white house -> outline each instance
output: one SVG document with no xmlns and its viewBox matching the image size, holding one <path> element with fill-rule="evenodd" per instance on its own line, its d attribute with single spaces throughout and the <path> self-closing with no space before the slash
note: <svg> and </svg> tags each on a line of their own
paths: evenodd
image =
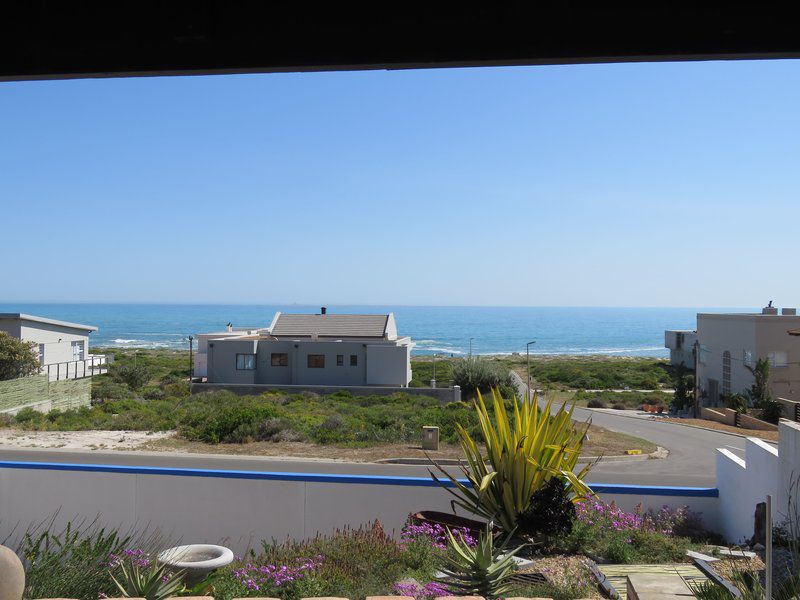
<svg viewBox="0 0 800 600">
<path fill-rule="evenodd" d="M 689 369 L 694 369 L 694 346 L 697 340 L 697 332 L 692 330 L 665 330 L 665 347 L 670 350 L 670 364 L 677 367 L 681 365 Z"/>
<path fill-rule="evenodd" d="M 102 372 L 102 365 L 105 365 L 105 357 L 101 355 L 89 355 L 89 337 L 92 332 L 97 331 L 97 327 L 52 319 L 20 313 L 0 313 L 0 330 L 18 339 L 36 344 L 43 373 L 48 373 L 51 379 L 62 379 L 89 376 Z"/>
<path fill-rule="evenodd" d="M 278 311 L 269 327 L 233 329 L 230 325 L 224 333 L 199 335 L 198 352 L 194 362 L 196 376 L 205 376 L 208 383 L 237 384 L 255 384 L 406 387 L 411 379 L 410 355 L 413 343 L 409 337 L 399 335 L 393 314 L 329 314 L 324 307 L 319 314 L 285 314 Z"/>
</svg>

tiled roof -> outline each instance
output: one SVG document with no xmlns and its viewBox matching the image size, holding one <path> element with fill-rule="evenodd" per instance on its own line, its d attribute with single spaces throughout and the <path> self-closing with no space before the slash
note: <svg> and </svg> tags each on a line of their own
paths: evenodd
<svg viewBox="0 0 800 600">
<path fill-rule="evenodd" d="M 315 314 L 286 314 L 280 313 L 272 327 L 271 334 L 275 336 L 307 336 L 334 337 L 385 337 L 389 315 Z"/>
</svg>

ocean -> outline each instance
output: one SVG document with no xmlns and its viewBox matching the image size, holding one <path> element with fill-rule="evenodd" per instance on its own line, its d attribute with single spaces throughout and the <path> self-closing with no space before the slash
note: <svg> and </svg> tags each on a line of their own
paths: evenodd
<svg viewBox="0 0 800 600">
<path fill-rule="evenodd" d="M 348 313 L 394 313 L 400 335 L 410 335 L 416 343 L 414 354 L 466 355 L 470 350 L 470 339 L 473 354 L 499 354 L 524 353 L 526 342 L 535 341 L 531 349 L 532 354 L 593 354 L 664 357 L 668 354 L 663 345 L 665 329 L 695 329 L 696 312 L 743 312 L 749 309 L 694 308 L 536 307 L 354 306 L 328 306 L 329 312 Z M 0 303 L 0 312 L 20 312 L 97 326 L 90 339 L 91 347 L 154 348 L 188 349 L 188 336 L 204 332 L 221 331 L 229 321 L 236 326 L 268 326 L 276 311 L 308 313 L 318 312 L 320 307 L 304 305 L 191 305 L 165 304 L 60 304 Z"/>
</svg>

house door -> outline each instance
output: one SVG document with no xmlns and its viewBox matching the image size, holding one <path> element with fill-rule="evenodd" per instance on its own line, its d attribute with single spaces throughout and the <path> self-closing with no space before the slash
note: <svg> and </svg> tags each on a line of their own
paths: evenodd
<svg viewBox="0 0 800 600">
<path fill-rule="evenodd" d="M 719 402 L 720 397 L 719 390 L 719 381 L 715 379 L 708 379 L 708 400 L 711 406 L 716 406 Z"/>
</svg>

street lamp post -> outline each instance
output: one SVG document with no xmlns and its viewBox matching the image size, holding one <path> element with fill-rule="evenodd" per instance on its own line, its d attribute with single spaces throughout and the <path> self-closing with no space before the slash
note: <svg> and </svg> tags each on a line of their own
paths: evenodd
<svg viewBox="0 0 800 600">
<path fill-rule="evenodd" d="M 432 388 L 436 388 L 437 383 L 436 376 L 436 353 L 434 353 L 433 356 L 433 376 L 432 380 L 431 385 Z"/>
<path fill-rule="evenodd" d="M 188 341 L 189 339 L 189 380 L 191 385 L 193 378 L 193 337 L 189 335 Z"/>
<path fill-rule="evenodd" d="M 530 346 L 536 343 L 535 341 L 531 341 L 526 344 L 526 363 L 527 385 L 527 400 L 530 401 L 531 397 L 531 391 L 530 360 L 530 354 L 529 350 Z"/>
</svg>

